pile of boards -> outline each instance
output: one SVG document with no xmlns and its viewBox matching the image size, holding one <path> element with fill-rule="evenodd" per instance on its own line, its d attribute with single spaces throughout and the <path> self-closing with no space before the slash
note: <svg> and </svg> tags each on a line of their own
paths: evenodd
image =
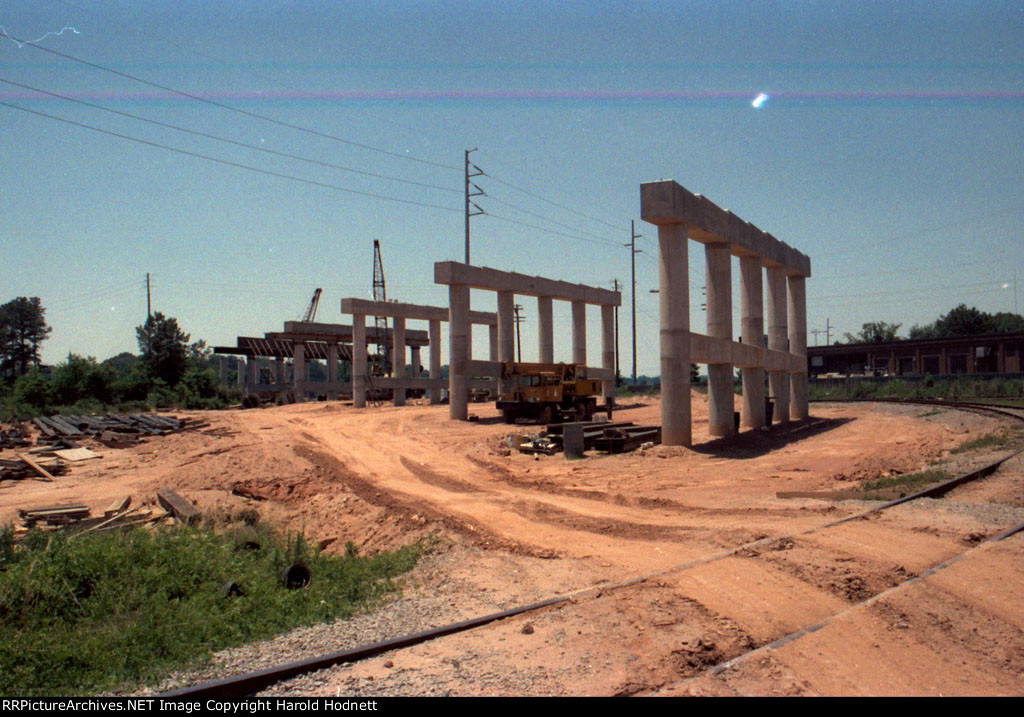
<svg viewBox="0 0 1024 717">
<path fill-rule="evenodd" d="M 629 422 L 596 421 L 564 424 L 549 424 L 538 434 L 523 436 L 509 435 L 510 446 L 523 453 L 539 453 L 550 455 L 564 451 L 563 434 L 566 426 L 578 426 L 582 428 L 584 450 L 596 450 L 611 453 L 621 453 L 635 450 L 645 444 L 657 445 L 661 443 L 661 426 L 639 426 Z"/>
<path fill-rule="evenodd" d="M 35 418 L 31 421 L 39 429 L 41 437 L 56 438 L 75 438 L 88 436 L 104 441 L 131 441 L 140 436 L 166 435 L 184 430 L 200 428 L 209 425 L 197 419 L 189 418 L 182 419 L 152 414 L 106 414 L 85 416 L 65 415 Z"/>
<path fill-rule="evenodd" d="M 196 523 L 200 516 L 199 510 L 192 504 L 170 489 L 163 489 L 156 493 L 156 502 L 163 510 L 143 506 L 131 508 L 131 496 L 114 501 L 101 515 L 93 516 L 90 508 L 82 504 L 66 504 L 42 506 L 20 509 L 18 513 L 22 523 L 16 535 L 22 535 L 30 530 L 64 530 L 72 532 L 99 532 L 158 522 L 171 518 L 186 524 Z"/>
</svg>

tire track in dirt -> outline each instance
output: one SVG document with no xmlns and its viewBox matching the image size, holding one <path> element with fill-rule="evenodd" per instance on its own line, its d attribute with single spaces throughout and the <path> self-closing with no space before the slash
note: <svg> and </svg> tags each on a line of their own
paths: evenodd
<svg viewBox="0 0 1024 717">
<path fill-rule="evenodd" d="M 557 552 L 500 536 L 471 518 L 456 518 L 442 513 L 422 503 L 410 505 L 356 475 L 340 460 L 334 456 L 313 449 L 308 446 L 297 446 L 293 448 L 295 454 L 312 463 L 320 477 L 330 479 L 341 484 L 366 503 L 382 508 L 399 517 L 412 528 L 418 525 L 412 517 L 418 515 L 437 523 L 469 540 L 472 544 L 487 548 L 501 548 L 516 554 L 542 558 L 559 557 Z"/>
</svg>

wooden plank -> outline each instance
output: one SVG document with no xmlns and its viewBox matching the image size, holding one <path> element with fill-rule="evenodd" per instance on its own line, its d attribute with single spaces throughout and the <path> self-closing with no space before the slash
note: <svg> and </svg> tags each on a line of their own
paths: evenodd
<svg viewBox="0 0 1024 717">
<path fill-rule="evenodd" d="M 54 476 L 50 474 L 47 470 L 37 463 L 30 457 L 24 454 L 16 453 L 17 457 L 28 465 L 47 481 L 54 481 Z"/>
<path fill-rule="evenodd" d="M 88 514 L 89 510 L 88 506 L 81 504 L 59 504 L 57 505 L 32 507 L 18 510 L 19 516 L 24 517 L 36 517 L 48 515 L 77 513 L 84 512 Z"/>
<path fill-rule="evenodd" d="M 101 454 L 95 452 L 83 447 L 80 448 L 54 451 L 55 455 L 70 462 L 74 462 L 100 458 Z"/>
<path fill-rule="evenodd" d="M 157 499 L 161 506 L 171 513 L 181 522 L 187 524 L 191 524 L 197 522 L 200 516 L 198 509 L 175 492 L 169 489 L 163 489 L 157 492 Z"/>
<path fill-rule="evenodd" d="M 126 511 L 130 505 L 132 500 L 130 494 L 118 500 L 115 500 L 104 512 L 104 516 L 108 517 L 114 514 Z"/>
</svg>

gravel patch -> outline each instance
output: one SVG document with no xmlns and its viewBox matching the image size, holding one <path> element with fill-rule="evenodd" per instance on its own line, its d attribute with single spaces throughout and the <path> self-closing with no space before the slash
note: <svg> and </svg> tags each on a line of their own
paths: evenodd
<svg viewBox="0 0 1024 717">
<path fill-rule="evenodd" d="M 424 556 L 415 569 L 398 581 L 402 592 L 385 598 L 383 603 L 370 608 L 371 612 L 332 622 L 299 628 L 267 640 L 217 652 L 208 663 L 196 669 L 172 674 L 157 684 L 131 694 L 136 695 L 151 695 L 273 667 L 299 660 L 354 648 L 438 627 L 463 620 L 505 610 L 550 596 L 539 592 L 535 584 L 510 592 L 489 590 L 456 575 L 471 559 L 472 549 L 452 547 L 446 550 Z M 329 668 L 276 684 L 263 694 L 280 696 L 308 694 L 322 687 L 336 668 Z M 395 694 L 435 694 L 430 690 L 417 690 Z M 358 694 L 384 694 L 371 689 Z"/>
</svg>

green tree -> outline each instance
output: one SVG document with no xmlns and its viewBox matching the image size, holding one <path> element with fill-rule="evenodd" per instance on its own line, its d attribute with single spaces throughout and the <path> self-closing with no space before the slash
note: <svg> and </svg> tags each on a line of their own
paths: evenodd
<svg viewBox="0 0 1024 717">
<path fill-rule="evenodd" d="M 960 304 L 938 319 L 935 323 L 936 335 L 941 338 L 983 334 L 992 332 L 994 327 L 991 315 L 981 311 L 974 307 L 968 307 L 964 304 Z"/>
<path fill-rule="evenodd" d="M 183 332 L 179 327 L 175 318 L 164 316 L 161 312 L 156 312 L 147 318 L 145 324 L 136 328 L 138 342 L 142 361 L 150 377 L 161 380 L 168 386 L 177 386 L 188 368 L 190 335 Z"/>
<path fill-rule="evenodd" d="M 40 362 L 40 346 L 52 330 L 45 322 L 45 311 L 38 297 L 20 297 L 0 306 L 0 373 L 9 380 L 25 374 L 32 365 L 38 366 Z"/>
<path fill-rule="evenodd" d="M 49 379 L 38 367 L 33 367 L 15 381 L 13 390 L 15 401 L 30 407 L 38 411 L 43 411 L 51 404 L 53 397 L 52 387 Z"/>
<path fill-rule="evenodd" d="M 893 341 L 898 338 L 898 331 L 902 324 L 892 324 L 884 322 L 870 322 L 862 325 L 862 330 L 855 335 L 849 333 L 845 333 L 846 342 L 851 344 L 860 343 L 875 343 Z"/>
<path fill-rule="evenodd" d="M 104 403 L 111 403 L 113 396 L 112 385 L 115 379 L 113 371 L 106 366 L 98 364 L 93 357 L 85 358 L 71 353 L 66 362 L 54 367 L 51 378 L 55 401 L 61 405 L 70 406 L 83 399 L 91 399 Z"/>
</svg>

